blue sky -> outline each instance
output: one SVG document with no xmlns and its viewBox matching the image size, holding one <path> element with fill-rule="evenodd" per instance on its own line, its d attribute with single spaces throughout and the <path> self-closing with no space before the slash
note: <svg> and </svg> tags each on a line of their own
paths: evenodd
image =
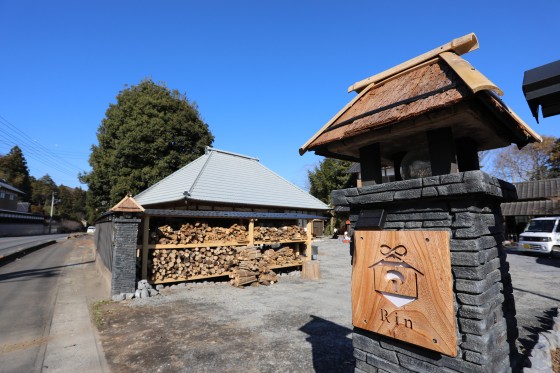
<svg viewBox="0 0 560 373">
<path fill-rule="evenodd" d="M 540 134 L 560 137 L 560 116 L 541 119 L 538 125 L 531 115 L 521 89 L 524 71 L 560 59 L 560 1 L 422 1 L 277 1 L 46 1 L 0 0 L 0 134 L 0 153 L 6 153 L 16 143 L 22 148 L 32 175 L 38 178 L 48 173 L 59 185 L 80 186 L 76 176 L 80 170 L 89 171 L 88 159 L 91 145 L 97 143 L 96 132 L 108 106 L 125 86 L 136 84 L 147 77 L 184 93 L 198 104 L 200 112 L 215 136 L 214 147 L 259 158 L 263 164 L 300 187 L 307 188 L 307 171 L 317 164 L 321 158 L 310 153 L 300 157 L 297 150 L 356 94 L 347 94 L 347 86 L 470 32 L 476 32 L 481 48 L 463 56 L 504 91 L 504 101 Z"/>
</svg>

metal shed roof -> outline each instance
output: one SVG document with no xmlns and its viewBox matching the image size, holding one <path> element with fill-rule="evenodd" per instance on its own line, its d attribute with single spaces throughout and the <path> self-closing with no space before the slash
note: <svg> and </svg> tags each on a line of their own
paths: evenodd
<svg viewBox="0 0 560 373">
<path fill-rule="evenodd" d="M 551 200 L 542 200 L 540 201 L 531 201 L 515 202 L 503 203 L 501 206 L 502 214 L 505 216 L 541 216 L 560 215 L 560 202 Z"/>
<path fill-rule="evenodd" d="M 324 220 L 327 219 L 325 216 L 319 215 L 295 213 L 276 213 L 254 212 L 226 211 L 212 211 L 190 210 L 176 210 L 154 209 L 148 209 L 144 211 L 145 215 L 164 217 L 179 217 L 202 218 L 229 218 L 252 219 L 320 219 Z"/>
<path fill-rule="evenodd" d="M 549 179 L 515 183 L 519 200 L 532 200 L 549 198 L 560 197 L 560 178 L 553 179 Z"/>
<path fill-rule="evenodd" d="M 211 148 L 207 148 L 206 154 L 197 159 L 134 197 L 139 204 L 146 206 L 184 200 L 240 205 L 279 207 L 297 209 L 329 210 L 327 205 L 265 167 L 255 158 Z"/>
</svg>

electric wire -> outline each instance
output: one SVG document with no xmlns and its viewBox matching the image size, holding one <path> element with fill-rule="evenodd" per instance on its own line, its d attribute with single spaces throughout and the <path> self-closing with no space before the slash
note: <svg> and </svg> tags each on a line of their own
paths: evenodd
<svg viewBox="0 0 560 373">
<path fill-rule="evenodd" d="M 0 114 L 0 129 L 4 126 L 4 130 L 0 130 L 0 140 L 0 144 L 4 144 L 11 149 L 16 145 L 21 148 L 25 158 L 47 167 L 46 168 L 33 166 L 40 171 L 49 170 L 52 172 L 53 170 L 57 171 L 61 174 L 71 178 L 74 183 L 78 173 L 86 172 L 83 168 L 77 166 L 68 159 L 83 160 L 89 156 L 84 156 L 85 153 L 68 151 L 52 151 L 41 144 L 22 131 L 2 116 Z M 64 178 L 66 181 L 71 179 Z M 49 175 L 49 172 L 44 173 Z"/>
</svg>

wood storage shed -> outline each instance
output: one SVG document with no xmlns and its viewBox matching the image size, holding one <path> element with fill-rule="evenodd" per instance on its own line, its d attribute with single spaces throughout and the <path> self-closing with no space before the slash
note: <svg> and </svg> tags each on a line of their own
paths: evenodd
<svg viewBox="0 0 560 373">
<path fill-rule="evenodd" d="M 241 285 L 257 281 L 266 284 L 276 279 L 273 270 L 281 268 L 304 267 L 311 258 L 312 227 L 314 219 L 323 219 L 330 207 L 265 167 L 255 158 L 211 148 L 207 148 L 204 155 L 130 199 L 138 204 L 138 211 L 142 210 L 142 239 L 139 247 L 142 259 L 142 278 L 155 283 L 161 283 L 194 280 L 229 275 L 234 285 Z"/>
</svg>

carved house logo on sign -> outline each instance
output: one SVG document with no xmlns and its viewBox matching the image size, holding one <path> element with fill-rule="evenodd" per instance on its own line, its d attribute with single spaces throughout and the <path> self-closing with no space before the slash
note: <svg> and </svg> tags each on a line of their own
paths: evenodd
<svg viewBox="0 0 560 373">
<path fill-rule="evenodd" d="M 354 238 L 355 249 L 352 280 L 352 309 L 354 326 L 414 344 L 452 356 L 456 356 L 456 337 L 449 244 L 449 235 L 447 231 L 356 231 Z"/>
<path fill-rule="evenodd" d="M 373 268 L 374 276 L 375 291 L 381 294 L 397 307 L 403 306 L 417 299 L 418 297 L 418 275 L 424 274 L 403 260 L 408 251 L 405 246 L 399 245 L 394 248 L 385 245 L 381 245 L 380 250 L 381 254 L 386 255 L 383 259 L 371 265 L 369 268 Z"/>
</svg>

